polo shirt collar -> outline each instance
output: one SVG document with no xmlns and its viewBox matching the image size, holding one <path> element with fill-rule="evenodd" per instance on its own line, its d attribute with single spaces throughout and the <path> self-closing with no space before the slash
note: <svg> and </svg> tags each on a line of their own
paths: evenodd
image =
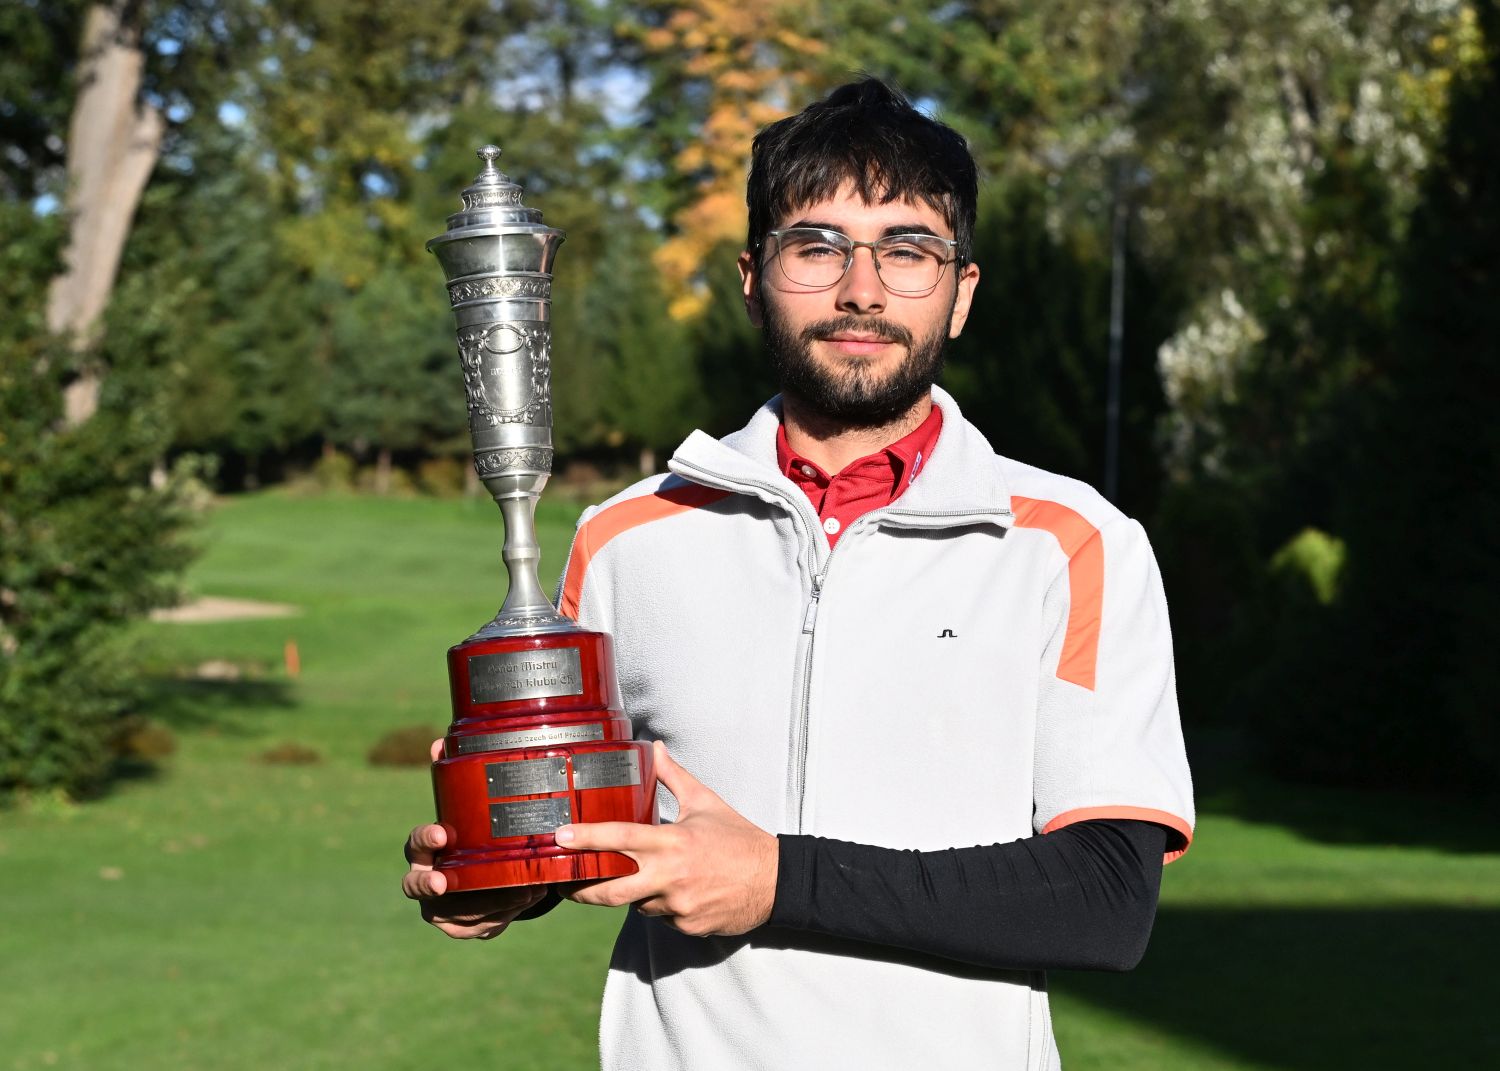
<svg viewBox="0 0 1500 1071">
<path fill-rule="evenodd" d="M 912 483 L 892 508 L 905 517 L 987 515 L 1008 526 L 1010 515 L 1010 495 L 994 450 L 982 434 L 964 419 L 958 405 L 946 391 L 936 385 L 932 389 L 933 403 L 942 410 L 943 427 L 937 443 Z M 718 476 L 720 482 L 752 484 L 794 501 L 807 496 L 777 468 L 776 437 L 783 417 L 780 395 L 762 405 L 744 428 L 719 440 L 701 431 L 693 431 L 674 454 L 669 467 L 681 476 L 702 482 L 702 475 Z"/>
<path fill-rule="evenodd" d="M 777 470 L 806 490 L 810 486 L 826 488 L 838 477 L 849 477 L 868 482 L 881 481 L 890 499 L 898 498 L 920 470 L 940 434 L 943 418 L 942 410 L 934 406 L 927 417 L 907 435 L 877 451 L 851 462 L 837 473 L 826 472 L 810 460 L 793 452 L 787 439 L 784 421 L 777 429 L 776 438 Z"/>
</svg>

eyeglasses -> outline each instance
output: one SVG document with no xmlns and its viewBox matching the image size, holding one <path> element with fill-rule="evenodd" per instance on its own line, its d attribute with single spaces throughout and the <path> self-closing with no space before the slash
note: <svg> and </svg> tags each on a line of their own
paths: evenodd
<svg viewBox="0 0 1500 1071">
<path fill-rule="evenodd" d="M 837 231 L 818 228 L 791 228 L 767 232 L 767 239 L 775 241 L 775 255 L 782 274 L 794 284 L 815 288 L 827 288 L 840 282 L 852 263 L 855 249 L 863 247 L 871 250 L 877 273 L 884 287 L 891 292 L 906 294 L 924 293 L 935 288 L 940 281 L 958 243 L 954 240 L 927 234 L 902 234 L 885 236 L 872 242 L 856 241 Z"/>
</svg>

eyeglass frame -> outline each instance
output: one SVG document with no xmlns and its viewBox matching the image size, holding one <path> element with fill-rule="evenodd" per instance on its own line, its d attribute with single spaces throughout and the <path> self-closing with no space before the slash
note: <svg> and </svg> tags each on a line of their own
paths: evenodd
<svg viewBox="0 0 1500 1071">
<path fill-rule="evenodd" d="M 950 261 L 961 267 L 967 263 L 967 258 L 957 254 L 959 241 L 920 231 L 886 235 L 871 241 L 859 241 L 833 228 L 807 226 L 768 230 L 758 244 L 760 252 L 764 252 L 768 240 L 795 231 L 808 231 L 837 235 L 850 244 L 843 268 L 838 278 L 826 284 L 816 285 L 796 281 L 781 267 L 782 272 L 794 284 L 817 290 L 825 290 L 841 283 L 852 265 L 855 253 L 861 246 L 871 251 L 874 268 L 883 288 L 891 293 L 907 296 L 918 296 L 930 294 L 940 285 Z M 955 255 L 950 258 L 942 260 L 938 277 L 930 286 L 915 290 L 902 290 L 891 287 L 880 273 L 880 259 L 875 248 L 881 243 L 915 237 L 941 242 Z M 779 268 L 781 248 L 779 241 L 776 255 Z"/>
</svg>

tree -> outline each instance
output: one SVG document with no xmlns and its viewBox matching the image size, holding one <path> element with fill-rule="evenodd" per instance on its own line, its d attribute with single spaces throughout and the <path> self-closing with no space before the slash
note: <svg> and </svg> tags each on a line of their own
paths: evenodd
<svg viewBox="0 0 1500 1071">
<path fill-rule="evenodd" d="M 583 331 L 606 371 L 606 418 L 612 432 L 638 449 L 642 476 L 656 472 L 657 449 L 675 445 L 700 422 L 704 391 L 697 376 L 686 327 L 669 314 L 664 288 L 659 278 L 641 268 L 650 264 L 653 244 L 642 226 L 623 226 L 611 235 L 604 256 L 595 269 L 585 299 L 588 314 Z"/>
<path fill-rule="evenodd" d="M 646 3 L 637 6 L 636 21 L 629 29 L 642 44 L 644 65 L 652 80 L 653 113 L 642 126 L 647 138 L 656 141 L 648 158 L 659 167 L 665 163 L 675 177 L 672 192 L 660 205 L 671 230 L 655 258 L 670 297 L 672 316 L 685 320 L 695 318 L 707 305 L 710 290 L 701 276 L 710 253 L 726 242 L 743 242 L 746 220 L 744 197 L 748 148 L 756 131 L 793 110 L 799 97 L 818 84 L 818 68 L 809 61 L 825 52 L 824 44 L 799 29 L 806 20 L 803 8 L 774 0 L 693 0 L 682 4 Z"/>
<path fill-rule="evenodd" d="M 172 299 L 137 289 L 139 300 L 122 309 L 117 278 L 142 192 L 163 148 L 173 143 L 169 114 L 187 109 L 192 89 L 213 83 L 218 66 L 181 59 L 181 51 L 155 47 L 171 33 L 190 36 L 194 4 L 109 3 L 7 6 L 0 27 L 25 49 L 5 48 L 0 80 L 9 91 L 0 114 L 14 140 L 0 156 L 0 285 L 7 314 L 0 326 L 0 792 L 54 787 L 78 794 L 97 792 L 107 783 L 113 739 L 130 704 L 137 664 L 123 640 L 122 625 L 175 598 L 175 579 L 186 557 L 186 468 L 151 479 L 172 438 L 167 371 L 152 344 L 172 315 Z M 206 53 L 228 35 L 228 12 L 196 31 Z"/>
<path fill-rule="evenodd" d="M 166 448 L 171 426 L 154 370 L 122 350 L 110 324 L 94 354 L 111 369 L 101 385 L 95 413 L 83 422 L 65 420 L 63 387 L 75 379 L 80 358 L 69 341 L 50 335 L 45 326 L 45 281 L 55 272 L 67 234 L 59 217 L 37 217 L 29 205 L 0 201 L 0 298 L 9 314 L 0 320 L 0 797 L 21 789 L 61 789 L 80 796 L 96 793 L 106 786 L 112 762 L 112 743 L 133 703 L 137 667 L 120 626 L 176 598 L 175 577 L 189 554 L 181 538 L 189 520 L 181 486 L 188 473 L 180 470 L 162 488 L 149 485 L 151 469 Z"/>
<path fill-rule="evenodd" d="M 1500 735 L 1493 712 L 1500 674 L 1493 656 L 1500 634 L 1491 599 L 1500 579 L 1494 547 L 1500 544 L 1500 491 L 1493 475 L 1500 434 L 1491 412 L 1500 384 L 1494 356 L 1500 323 L 1500 186 L 1494 181 L 1500 156 L 1500 9 L 1492 0 L 1477 6 L 1478 54 L 1454 79 L 1447 131 L 1426 174 L 1398 269 L 1395 344 L 1380 351 L 1360 397 L 1341 430 L 1358 444 L 1357 465 L 1345 467 L 1334 516 L 1349 548 L 1332 605 L 1299 620 L 1283 618 L 1276 693 L 1283 701 L 1262 706 L 1259 739 L 1279 770 L 1292 776 L 1359 785 L 1492 790 L 1500 770 Z"/>
</svg>

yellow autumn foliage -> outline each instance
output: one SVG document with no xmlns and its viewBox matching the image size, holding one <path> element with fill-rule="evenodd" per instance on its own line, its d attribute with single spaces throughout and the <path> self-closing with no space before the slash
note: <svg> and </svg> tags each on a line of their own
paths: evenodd
<svg viewBox="0 0 1500 1071">
<path fill-rule="evenodd" d="M 677 63 L 688 77 L 705 81 L 711 90 L 697 140 L 680 151 L 673 165 L 684 173 L 701 175 L 692 200 L 673 219 L 675 234 L 656 252 L 656 265 L 667 285 L 672 316 L 682 320 L 699 314 L 707 303 L 707 290 L 701 275 L 710 252 L 724 242 L 742 240 L 746 223 L 744 192 L 748 147 L 759 128 L 788 114 L 788 105 L 803 100 L 816 77 L 807 59 L 823 54 L 824 45 L 795 31 L 798 16 L 795 7 L 781 0 L 691 0 L 677 8 L 664 25 L 644 34 L 646 50 Z"/>
</svg>

